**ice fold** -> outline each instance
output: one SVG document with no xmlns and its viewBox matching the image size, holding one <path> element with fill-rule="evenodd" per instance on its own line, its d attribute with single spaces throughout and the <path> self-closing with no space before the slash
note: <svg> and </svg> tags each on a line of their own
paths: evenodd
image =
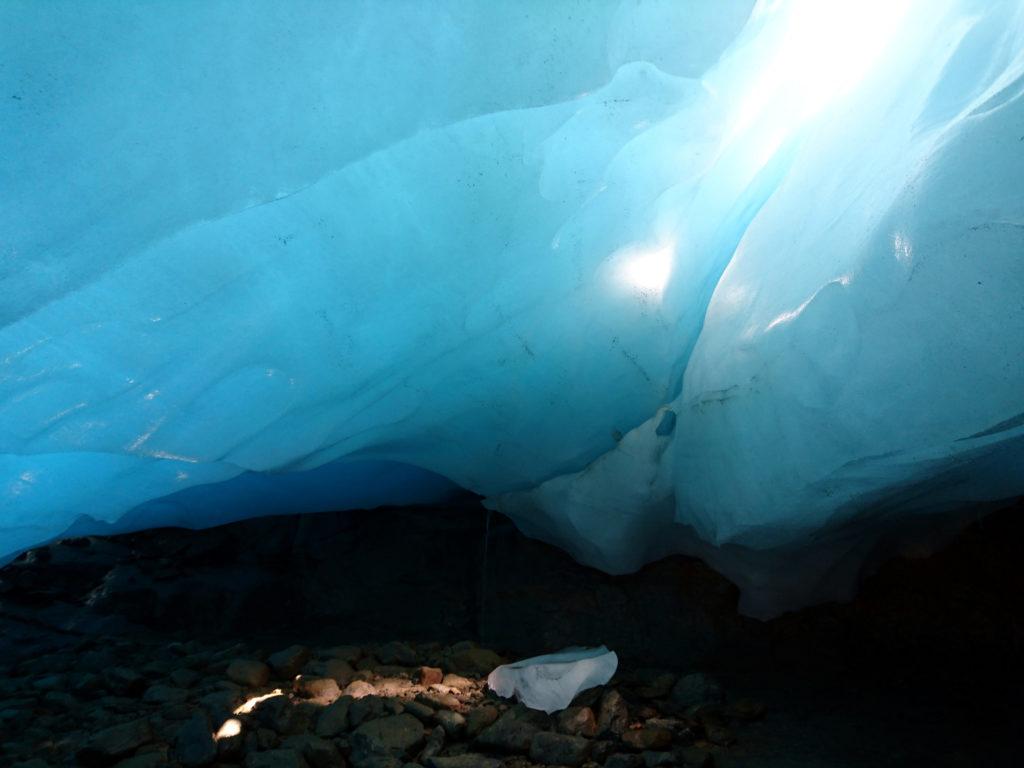
<svg viewBox="0 0 1024 768">
<path fill-rule="evenodd" d="M 165 524 L 202 526 L 255 514 L 444 500 L 454 486 L 473 490 L 527 531 L 608 572 L 624 573 L 672 552 L 699 555 L 741 586 L 743 611 L 763 615 L 849 594 L 866 567 L 924 528 L 946 529 L 950 514 L 1024 493 L 1024 152 L 1024 3 L 981 0 L 606 1 L 587 4 L 496 2 L 294 4 L 210 2 L 182 8 L 114 1 L 88 4 L 12 3 L 0 5 L 0 293 L 0 558 L 70 530 L 80 535 Z"/>
</svg>

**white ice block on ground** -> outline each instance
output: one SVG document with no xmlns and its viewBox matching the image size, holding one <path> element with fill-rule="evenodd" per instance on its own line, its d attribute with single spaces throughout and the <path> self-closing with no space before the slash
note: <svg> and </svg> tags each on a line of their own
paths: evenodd
<svg viewBox="0 0 1024 768">
<path fill-rule="evenodd" d="M 615 673 L 618 663 L 617 654 L 602 646 L 597 648 L 569 648 L 556 653 L 534 657 L 498 667 L 488 675 L 488 686 L 500 696 L 508 698 L 514 696 L 527 707 L 550 713 L 567 708 L 577 694 L 584 690 L 607 683 Z"/>
</svg>

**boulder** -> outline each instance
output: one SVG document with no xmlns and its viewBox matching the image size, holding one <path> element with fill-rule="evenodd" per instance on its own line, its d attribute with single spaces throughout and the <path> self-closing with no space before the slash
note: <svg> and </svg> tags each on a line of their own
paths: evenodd
<svg viewBox="0 0 1024 768">
<path fill-rule="evenodd" d="M 251 688 L 257 688 L 266 685 L 269 680 L 270 670 L 268 666 L 262 662 L 248 659 L 233 659 L 226 668 L 226 674 L 229 679 L 239 685 Z"/>
<path fill-rule="evenodd" d="M 589 707 L 571 706 L 557 715 L 557 726 L 560 731 L 565 734 L 590 738 L 594 737 L 598 733 L 597 720 L 593 710 Z"/>
<path fill-rule="evenodd" d="M 310 768 L 300 753 L 292 749 L 275 749 L 270 751 L 256 752 L 248 754 L 244 764 L 246 768 Z"/>
<path fill-rule="evenodd" d="M 539 733 L 539 729 L 527 712 L 524 707 L 512 707 L 503 714 L 491 725 L 483 729 L 476 737 L 476 742 L 482 746 L 508 752 L 525 754 L 529 753 L 534 737 Z"/>
<path fill-rule="evenodd" d="M 217 746 L 212 734 L 210 723 L 205 713 L 197 712 L 178 730 L 174 745 L 174 755 L 184 768 L 199 768 L 211 764 L 217 756 Z"/>
<path fill-rule="evenodd" d="M 601 698 L 597 718 L 597 729 L 599 734 L 607 734 L 620 735 L 627 729 L 629 718 L 628 709 L 622 696 L 614 689 L 607 689 Z"/>
<path fill-rule="evenodd" d="M 470 711 L 466 718 L 466 734 L 469 738 L 473 738 L 485 728 L 493 724 L 499 718 L 499 711 L 494 705 L 483 705 Z"/>
<path fill-rule="evenodd" d="M 440 668 L 427 666 L 422 666 L 416 671 L 415 678 L 420 685 L 429 686 L 441 683 L 444 678 L 444 673 Z"/>
<path fill-rule="evenodd" d="M 383 664 L 388 665 L 398 665 L 407 667 L 415 665 L 418 660 L 416 652 L 409 644 L 398 641 L 393 641 L 385 644 L 377 649 L 376 654 L 377 659 Z"/>
<path fill-rule="evenodd" d="M 300 672 L 303 667 L 311 658 L 311 653 L 308 647 L 300 645 L 293 645 L 285 649 L 271 655 L 267 660 L 270 667 L 277 676 L 286 679 L 291 679 Z"/>
<path fill-rule="evenodd" d="M 342 696 L 321 711 L 316 723 L 316 735 L 323 737 L 334 737 L 347 730 L 349 709 L 353 699 L 348 696 Z"/>
<path fill-rule="evenodd" d="M 342 694 L 335 679 L 328 677 L 312 677 L 305 675 L 298 675 L 293 684 L 293 691 L 300 697 L 314 700 L 318 703 L 326 705 L 336 700 Z"/>
<path fill-rule="evenodd" d="M 94 734 L 77 753 L 77 759 L 84 766 L 104 766 L 115 762 L 117 758 L 126 756 L 139 747 L 153 740 L 153 731 L 147 719 L 138 719 L 133 721 L 109 727 Z"/>
<path fill-rule="evenodd" d="M 673 736 L 671 731 L 665 728 L 653 727 L 644 727 L 639 729 L 629 730 L 622 734 L 622 742 L 638 751 L 655 751 L 668 749 L 672 743 Z"/>
<path fill-rule="evenodd" d="M 590 748 L 590 743 L 586 738 L 558 733 L 538 732 L 532 740 L 529 753 L 531 761 L 543 764 L 550 765 L 568 766 L 574 768 L 581 765 L 589 756 Z"/>
<path fill-rule="evenodd" d="M 375 758 L 404 758 L 425 741 L 425 730 L 423 724 L 412 715 L 404 713 L 370 720 L 360 725 L 353 733 L 350 740 L 352 761 L 356 768 L 369 763 Z"/>
</svg>

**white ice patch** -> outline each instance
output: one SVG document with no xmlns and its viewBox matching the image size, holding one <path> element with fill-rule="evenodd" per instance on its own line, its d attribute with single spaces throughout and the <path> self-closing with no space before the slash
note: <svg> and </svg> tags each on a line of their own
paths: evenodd
<svg viewBox="0 0 1024 768">
<path fill-rule="evenodd" d="M 597 648 L 569 648 L 556 653 L 534 657 L 498 667 L 490 673 L 487 681 L 489 688 L 502 697 L 509 698 L 514 696 L 527 707 L 549 713 L 565 709 L 581 691 L 607 683 L 615 673 L 618 663 L 617 654 L 602 646 Z"/>
</svg>

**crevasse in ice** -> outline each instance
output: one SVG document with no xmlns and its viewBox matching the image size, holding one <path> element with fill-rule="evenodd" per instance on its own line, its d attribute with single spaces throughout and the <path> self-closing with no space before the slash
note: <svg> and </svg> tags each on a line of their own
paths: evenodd
<svg viewBox="0 0 1024 768">
<path fill-rule="evenodd" d="M 456 485 L 479 492 L 526 530 L 609 572 L 625 572 L 673 551 L 701 555 L 742 587 L 744 610 L 762 615 L 848 591 L 864 565 L 939 514 L 1024 492 L 1024 13 L 1017 0 L 491 2 L 365 3 L 76 4 L 13 2 L 0 9 L 0 555 L 59 535 L 172 523 L 198 526 L 261 513 L 440 500 Z"/>
</svg>

